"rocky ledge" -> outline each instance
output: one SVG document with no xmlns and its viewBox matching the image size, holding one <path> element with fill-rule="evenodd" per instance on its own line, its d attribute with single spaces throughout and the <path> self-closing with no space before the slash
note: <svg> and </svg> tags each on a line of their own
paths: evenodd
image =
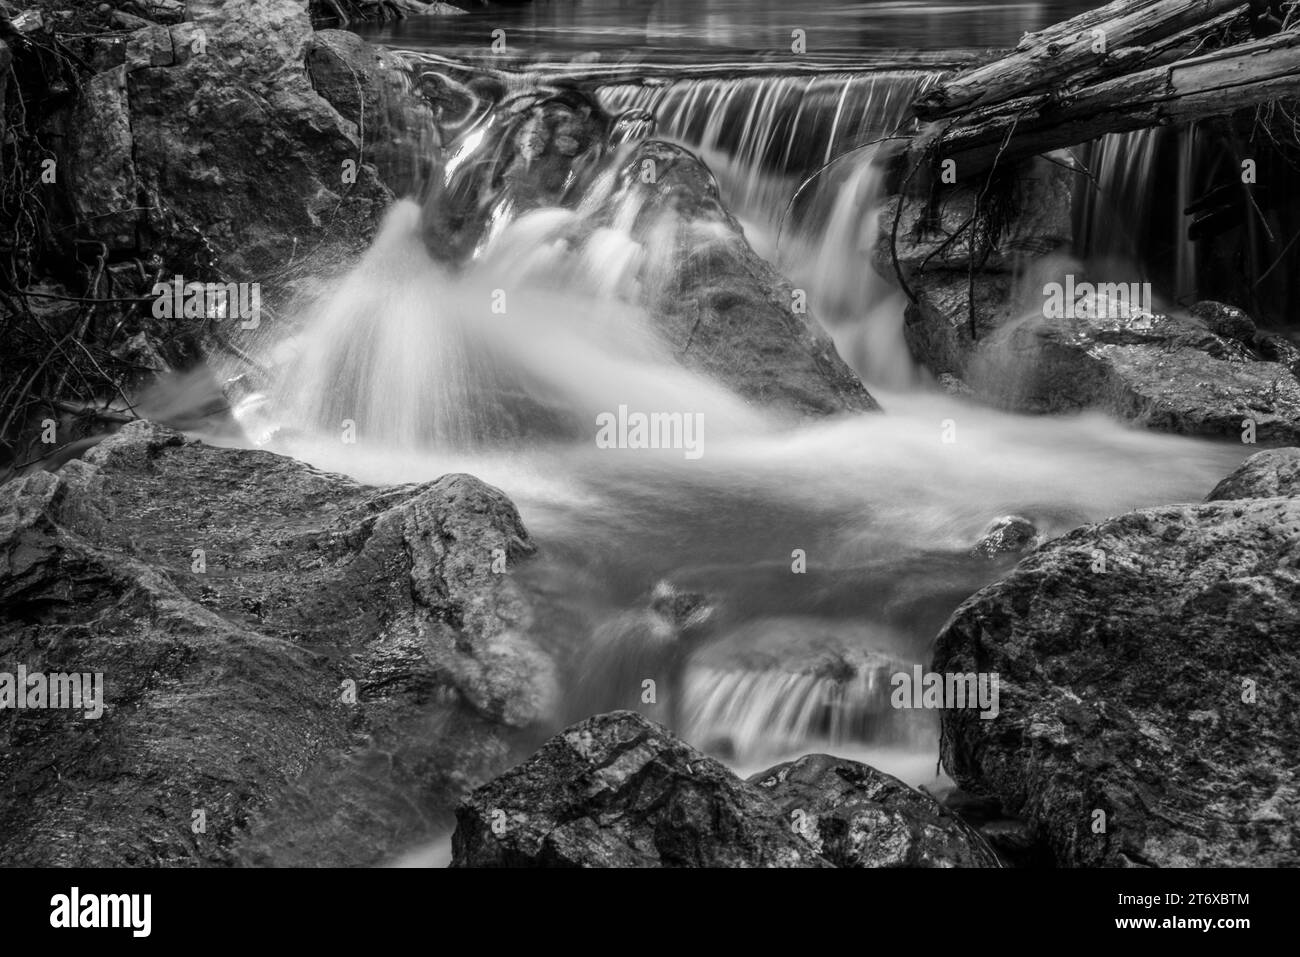
<svg viewBox="0 0 1300 957">
<path fill-rule="evenodd" d="M 943 713 L 942 756 L 945 768 L 965 790 L 997 799 L 1006 811 L 1027 819 L 1056 864 L 1071 866 L 1273 866 L 1294 863 L 1300 843 L 1300 487 L 1296 480 L 1300 449 L 1258 453 L 1215 489 L 1208 502 L 1140 510 L 1074 531 L 1035 550 L 1007 577 L 972 596 L 955 612 L 937 639 L 933 671 L 998 673 L 1001 711 L 993 721 L 959 709 Z"/>
</svg>

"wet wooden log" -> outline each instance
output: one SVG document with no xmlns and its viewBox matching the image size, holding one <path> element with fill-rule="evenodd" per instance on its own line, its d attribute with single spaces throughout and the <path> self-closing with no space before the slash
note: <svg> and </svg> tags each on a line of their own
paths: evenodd
<svg viewBox="0 0 1300 957">
<path fill-rule="evenodd" d="M 907 166 L 928 159 L 935 161 L 955 160 L 957 176 L 964 181 L 987 172 L 996 163 L 1011 164 L 1035 155 L 1082 143 L 1105 134 L 1187 122 L 1229 113 L 1280 98 L 1300 97 L 1300 32 L 1290 31 L 1098 83 L 1063 95 L 1051 94 L 1024 97 L 964 114 L 956 120 L 932 123 L 913 140 L 902 159 Z"/>
<path fill-rule="evenodd" d="M 1187 45 L 1249 11 L 1247 0 L 1120 0 L 1034 34 L 1026 34 L 1015 50 L 1005 57 L 963 72 L 931 89 L 914 104 L 915 115 L 926 121 L 946 117 L 1053 89 L 1059 93 L 1061 85 L 1080 86 L 1138 69 L 1173 51 L 1187 53 Z"/>
</svg>

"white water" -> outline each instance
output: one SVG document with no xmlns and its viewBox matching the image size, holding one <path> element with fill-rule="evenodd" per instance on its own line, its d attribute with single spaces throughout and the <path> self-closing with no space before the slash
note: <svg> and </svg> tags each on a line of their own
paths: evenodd
<svg viewBox="0 0 1300 957">
<path fill-rule="evenodd" d="M 568 682 L 551 730 L 610 706 L 640 709 L 747 775 L 812 750 L 866 761 L 913 784 L 940 790 L 936 714 L 889 710 L 887 672 L 929 660 L 933 637 L 958 603 L 1012 565 L 969 557 L 968 550 L 990 519 L 1012 512 L 1028 516 L 1047 537 L 1137 507 L 1198 500 L 1242 457 L 1240 448 L 1134 430 L 1098 414 L 1052 418 L 1009 415 L 924 390 L 901 339 L 901 300 L 864 262 L 874 234 L 876 192 L 866 150 L 835 163 L 794 225 L 782 213 L 800 178 L 771 166 L 775 116 L 755 86 L 745 136 L 701 149 L 753 244 L 794 278 L 887 411 L 793 425 L 679 365 L 640 303 L 654 300 L 667 263 L 690 238 L 690 224 L 669 224 L 633 236 L 631 209 L 594 229 L 586 215 L 609 195 L 604 181 L 580 208 L 501 216 L 491 239 L 467 268 L 456 273 L 434 262 L 421 244 L 417 204 L 397 203 L 369 253 L 272 353 L 278 383 L 263 400 L 240 407 L 246 433 L 271 449 L 374 484 L 426 481 L 461 470 L 500 488 L 516 503 L 540 551 L 512 574 L 562 613 L 540 617 L 537 637 Z M 598 449 L 595 416 L 619 408 L 700 413 L 705 423 L 704 456 L 692 461 L 676 450 Z M 713 613 L 680 674 L 676 627 L 649 607 L 652 589 L 662 581 L 705 595 Z M 681 92 L 681 131 L 694 114 L 743 97 L 717 87 Z M 449 852 L 444 839 L 397 863 L 443 863 Z M 665 685 L 656 705 L 641 702 L 646 677 Z M 796 549 L 806 557 L 806 573 L 791 569 Z"/>
<path fill-rule="evenodd" d="M 370 254 L 306 324 L 274 398 L 244 418 L 250 434 L 270 436 L 270 448 L 374 484 L 430 480 L 449 471 L 467 471 L 501 488 L 516 502 L 542 553 L 515 573 L 561 599 L 580 629 L 538 636 L 574 680 L 570 711 L 553 716 L 557 726 L 600 706 L 640 707 L 640 674 L 596 673 L 600 694 L 590 694 L 592 646 L 618 617 L 645 608 L 649 588 L 662 579 L 706 594 L 719 610 L 707 643 L 686 676 L 683 734 L 747 769 L 817 748 L 864 756 L 918 784 L 934 780 L 935 720 L 928 714 L 903 722 L 884 712 L 876 662 L 925 663 L 937 628 L 959 601 L 1006 567 L 964 554 L 990 519 L 1009 512 L 1025 513 L 1049 536 L 1139 506 L 1200 499 L 1240 456 L 1239 449 L 1134 430 L 1097 415 L 1056 418 L 1011 416 L 928 392 L 877 392 L 887 412 L 786 426 L 680 366 L 660 349 L 645 315 L 599 282 L 580 282 L 585 262 L 628 261 L 626 234 L 594 233 L 580 247 L 556 246 L 552 238 L 571 214 L 545 211 L 508 226 L 480 264 L 457 276 L 441 271 L 421 250 L 414 203 L 397 205 Z M 704 412 L 705 455 L 693 462 L 677 451 L 598 449 L 594 413 L 621 405 Z M 532 432 L 517 402 L 540 395 L 576 431 L 562 434 Z M 505 263 L 516 263 L 508 313 L 493 314 L 488 304 Z M 655 673 L 654 622 L 649 623 L 643 668 Z M 527 387 L 527 397 L 480 387 L 483 381 Z M 342 441 L 341 418 L 357 422 L 355 444 Z M 807 574 L 790 570 L 795 548 L 807 555 Z M 491 441 L 475 431 L 484 422 L 502 425 Z M 942 441 L 946 419 L 957 428 L 954 444 Z M 828 653 L 848 665 L 824 670 Z"/>
</svg>

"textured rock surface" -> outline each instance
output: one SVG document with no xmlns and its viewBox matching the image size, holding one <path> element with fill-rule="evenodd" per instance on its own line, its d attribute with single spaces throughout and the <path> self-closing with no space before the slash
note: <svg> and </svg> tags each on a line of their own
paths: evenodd
<svg viewBox="0 0 1300 957">
<path fill-rule="evenodd" d="M 471 794 L 457 810 L 457 828 L 453 838 L 453 867 L 537 866 L 632 867 L 796 867 L 825 865 L 759 790 L 634 712 L 620 711 L 592 717 L 551 738 L 532 758 Z"/>
<path fill-rule="evenodd" d="M 1031 521 L 1020 516 L 1010 515 L 994 520 L 986 529 L 972 549 L 972 554 L 983 557 L 990 557 L 995 555 L 1025 551 L 1034 545 L 1038 538 L 1038 531 Z"/>
<path fill-rule="evenodd" d="M 416 194 L 433 173 L 440 146 L 432 109 L 412 88 L 406 71 L 391 54 L 365 41 L 354 33 L 338 30 L 318 30 L 308 45 L 307 68 L 313 86 L 343 117 L 354 124 L 367 162 L 373 163 L 381 179 L 398 197 Z"/>
<path fill-rule="evenodd" d="M 494 549 L 518 562 L 534 549 L 513 508 L 500 492 L 461 474 L 423 485 L 376 490 L 268 453 L 213 448 L 139 422 L 127 427 L 57 473 L 37 473 L 0 487 L 1 669 L 105 674 L 105 713 L 98 721 L 60 710 L 10 712 L 4 724 L 0 769 L 7 796 L 0 808 L 0 857 L 9 863 L 98 865 L 297 860 L 302 832 L 328 834 L 349 806 L 366 809 L 339 852 L 361 855 L 341 861 L 325 840 L 313 850 L 316 862 L 364 863 L 430 827 L 412 793 L 453 803 L 459 793 L 499 766 L 507 749 L 500 728 L 541 719 L 554 704 L 553 671 L 527 638 L 529 604 L 508 574 L 491 574 Z M 315 782 L 311 816 L 291 787 L 299 780 Z M 251 849 L 241 847 L 242 833 L 256 809 L 259 834 Z M 190 831 L 194 811 L 205 812 L 206 832 Z"/>
<path fill-rule="evenodd" d="M 1265 866 L 1300 862 L 1300 715 L 1300 499 L 1275 497 L 1147 509 L 1082 528 L 1040 547 L 1003 580 L 975 594 L 956 611 L 938 638 L 932 669 L 942 672 L 990 672 L 1000 674 L 1000 714 L 990 721 L 962 709 L 943 714 L 943 765 L 965 790 L 997 797 L 1008 812 L 1029 820 L 1056 861 L 1062 865 L 1151 866 Z M 1237 476 L 1261 471 L 1258 455 Z M 1295 459 L 1269 452 L 1269 461 Z"/>
<path fill-rule="evenodd" d="M 1052 413 L 1097 408 L 1156 430 L 1187 434 L 1240 437 L 1249 419 L 1259 441 L 1295 442 L 1300 436 L 1300 381 L 1271 345 L 1275 338 L 1256 336 L 1248 343 L 1218 335 L 1199 316 L 1143 315 L 1133 309 L 1110 318 L 1043 318 L 1041 294 L 1019 303 L 1010 278 L 996 273 L 977 275 L 975 289 L 977 337 L 970 336 L 968 280 L 964 274 L 934 273 L 914 284 L 918 302 L 907 309 L 905 333 L 914 355 L 935 372 L 959 375 L 980 399 L 1017 411 Z"/>
<path fill-rule="evenodd" d="M 996 855 L 975 831 L 946 811 L 934 798 L 911 788 L 895 778 L 859 762 L 820 754 L 806 756 L 751 777 L 749 782 L 764 790 L 820 855 L 838 867 L 998 867 Z"/>
<path fill-rule="evenodd" d="M 650 308 L 666 339 L 684 363 L 724 382 L 741 395 L 764 406 L 786 407 L 805 414 L 874 410 L 879 407 L 836 350 L 830 337 L 803 305 L 789 281 L 753 251 L 739 225 L 723 207 L 713 175 L 699 159 L 680 147 L 657 141 L 645 141 L 619 162 L 617 188 L 606 203 L 604 215 L 636 222 L 631 234 L 648 248 L 663 248 L 666 235 L 676 238 L 671 247 L 688 253 L 652 266 L 657 276 Z M 641 172 L 652 162 L 656 181 L 646 184 Z"/>
<path fill-rule="evenodd" d="M 453 867 L 540 866 L 797 867 L 992 866 L 997 860 L 981 839 L 929 797 L 865 765 L 821 755 L 808 756 L 745 781 L 635 712 L 617 711 L 584 720 L 551 739 L 531 759 L 471 794 L 458 809 L 453 845 Z"/>
<path fill-rule="evenodd" d="M 326 262 L 351 253 L 365 241 L 392 195 L 363 155 L 356 128 L 312 88 L 304 62 L 313 35 L 304 0 L 189 0 L 187 4 L 147 5 L 169 11 L 160 24 L 142 23 L 125 37 L 89 36 L 80 41 L 86 62 L 99 69 L 70 113 L 51 120 L 62 166 L 71 171 L 64 181 L 82 238 L 106 241 L 113 256 L 157 254 L 174 267 L 191 272 L 215 270 L 238 280 L 265 277 L 269 268 L 311 254 Z M 344 178 L 347 161 L 362 162 L 350 183 Z"/>
<path fill-rule="evenodd" d="M 1216 485 L 1207 498 L 1209 502 L 1226 500 L 1276 497 L 1281 496 L 1293 497 L 1300 496 L 1300 448 L 1288 447 L 1258 452 L 1249 458 L 1234 472 Z"/>
</svg>

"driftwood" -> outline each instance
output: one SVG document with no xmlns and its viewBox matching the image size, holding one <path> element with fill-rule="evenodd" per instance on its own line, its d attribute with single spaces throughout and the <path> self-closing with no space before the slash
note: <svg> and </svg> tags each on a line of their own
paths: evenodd
<svg viewBox="0 0 1300 957">
<path fill-rule="evenodd" d="M 968 71 L 926 93 L 915 105 L 915 112 L 921 119 L 935 119 L 1024 96 L 1064 81 L 1077 86 L 1139 67 L 1167 50 L 1170 37 L 1179 43 L 1195 40 L 1200 33 L 1208 30 L 1226 14 L 1231 19 L 1248 11 L 1246 0 L 1125 0 L 1082 15 L 1039 34 L 1026 35 L 1011 55 Z"/>
<path fill-rule="evenodd" d="M 965 115 L 958 124 L 931 126 L 913 141 L 912 151 L 936 151 L 940 159 L 953 159 L 961 178 L 984 173 L 999 161 L 1010 163 L 1035 155 L 1081 143 L 1106 134 L 1193 121 L 1282 98 L 1300 97 L 1300 32 L 1289 32 L 1109 80 L 1062 97 L 1028 97 Z"/>
<path fill-rule="evenodd" d="M 1105 134 L 1194 121 L 1285 98 L 1300 97 L 1300 30 L 1295 27 L 1258 39 L 1232 42 L 1260 31 L 1260 7 L 1266 16 L 1278 0 L 1120 0 L 1025 37 L 1011 54 L 967 70 L 937 85 L 913 106 L 924 123 L 905 150 L 893 156 L 893 182 L 928 163 L 931 171 L 951 159 L 960 180 L 984 176 L 995 166 L 1088 141 Z M 929 180 L 924 174 L 915 185 Z"/>
</svg>

